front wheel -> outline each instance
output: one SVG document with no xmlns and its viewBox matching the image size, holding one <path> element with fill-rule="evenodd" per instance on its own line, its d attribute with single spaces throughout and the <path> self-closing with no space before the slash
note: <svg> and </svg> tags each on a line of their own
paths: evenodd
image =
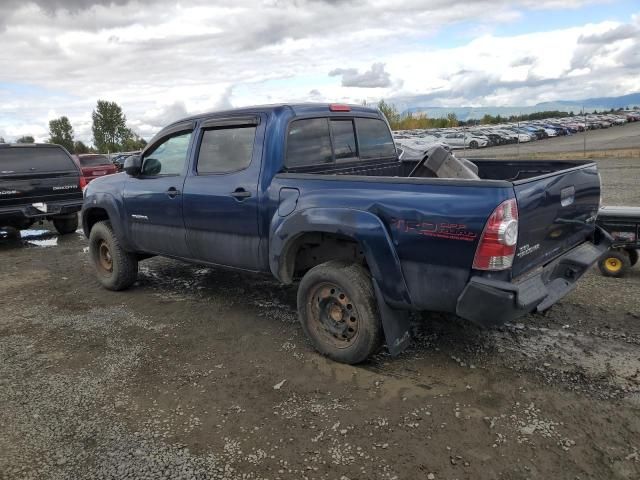
<svg viewBox="0 0 640 480">
<path fill-rule="evenodd" d="M 469 145 L 470 145 L 470 148 L 475 149 L 477 149 L 479 145 L 478 146 L 478 142 L 474 140 L 475 141 L 471 141 Z"/>
<path fill-rule="evenodd" d="M 338 261 L 329 261 L 313 268 L 306 273 L 299 286 L 297 298 L 299 320 L 305 333 L 319 352 L 336 361 L 349 364 L 360 363 L 379 350 L 382 344 L 383 332 L 370 275 L 362 266 Z"/>
<path fill-rule="evenodd" d="M 73 214 L 72 216 L 53 218 L 53 224 L 58 233 L 62 235 L 68 234 L 72 233 L 76 231 L 78 227 L 78 218 L 77 214 Z"/>
<path fill-rule="evenodd" d="M 116 291 L 125 289 L 131 286 L 137 280 L 138 266 L 138 261 L 135 254 L 125 251 L 121 246 L 108 221 L 102 221 L 95 224 L 91 230 L 89 238 L 89 249 L 90 257 L 96 269 L 98 281 L 107 289 Z"/>
<path fill-rule="evenodd" d="M 608 250 L 599 261 L 598 265 L 603 275 L 611 277 L 622 277 L 626 271 L 631 265 L 629 258 L 625 253 L 617 250 Z"/>
<path fill-rule="evenodd" d="M 639 257 L 638 250 L 632 249 L 628 249 L 627 252 L 629 257 L 630 265 L 633 266 L 637 264 Z"/>
</svg>

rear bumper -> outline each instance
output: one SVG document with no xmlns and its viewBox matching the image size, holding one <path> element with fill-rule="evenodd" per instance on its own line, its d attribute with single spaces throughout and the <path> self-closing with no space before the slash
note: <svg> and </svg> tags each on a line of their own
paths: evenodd
<svg viewBox="0 0 640 480">
<path fill-rule="evenodd" d="M 574 289 L 578 280 L 609 248 L 610 239 L 602 235 L 599 242 L 586 242 L 574 248 L 524 279 L 513 282 L 499 281 L 477 276 L 472 277 L 457 301 L 456 313 L 461 317 L 485 327 L 492 327 L 502 325 L 534 311 L 541 312 L 547 309 Z"/>
<path fill-rule="evenodd" d="M 0 207 L 0 222 L 12 220 L 34 219 L 35 220 L 44 219 L 55 216 L 71 214 L 80 211 L 83 203 L 82 199 L 69 201 L 59 202 L 45 202 L 47 211 L 45 212 L 35 207 L 31 204 L 16 205 Z"/>
</svg>

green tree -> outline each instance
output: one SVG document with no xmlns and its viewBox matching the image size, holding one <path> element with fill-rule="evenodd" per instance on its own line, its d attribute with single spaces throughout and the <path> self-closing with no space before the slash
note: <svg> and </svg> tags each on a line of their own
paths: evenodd
<svg viewBox="0 0 640 480">
<path fill-rule="evenodd" d="M 94 140 L 94 144 L 98 151 L 104 153 L 115 152 L 121 149 L 122 143 L 128 139 L 131 133 L 126 124 L 126 117 L 121 108 L 117 103 L 102 100 L 98 100 L 96 108 L 92 114 L 93 125 L 92 128 Z"/>
<path fill-rule="evenodd" d="M 6 143 L 3 137 L 0 137 L 0 143 Z"/>
<path fill-rule="evenodd" d="M 35 143 L 34 137 L 30 135 L 26 135 L 16 139 L 16 143 L 24 144 Z"/>
<path fill-rule="evenodd" d="M 60 145 L 67 149 L 70 153 L 74 153 L 74 136 L 73 129 L 69 120 L 66 116 L 65 116 L 49 121 L 49 143 Z"/>
<path fill-rule="evenodd" d="M 451 127 L 457 127 L 459 126 L 459 122 L 455 113 L 449 113 L 448 115 L 447 113 L 447 118 L 448 126 Z"/>
<path fill-rule="evenodd" d="M 131 129 L 128 129 L 128 134 L 126 139 L 122 142 L 121 147 L 122 151 L 131 151 L 142 150 L 146 146 L 147 142 L 141 137 Z"/>
<path fill-rule="evenodd" d="M 384 100 L 380 100 L 378 104 L 378 108 L 385 116 L 392 129 L 399 129 L 400 115 L 394 106 L 385 102 Z"/>
<path fill-rule="evenodd" d="M 74 153 L 79 154 L 86 154 L 90 152 L 90 150 L 88 146 L 81 141 L 76 141 L 74 144 L 73 149 Z"/>
</svg>

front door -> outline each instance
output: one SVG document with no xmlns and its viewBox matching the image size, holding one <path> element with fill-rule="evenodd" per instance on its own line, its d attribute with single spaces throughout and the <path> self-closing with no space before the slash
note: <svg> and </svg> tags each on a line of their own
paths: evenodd
<svg viewBox="0 0 640 480">
<path fill-rule="evenodd" d="M 142 170 L 139 176 L 129 177 L 125 186 L 125 207 L 130 234 L 133 243 L 139 251 L 183 257 L 189 257 L 189 252 L 186 241 L 183 217 L 183 188 L 187 162 L 192 135 L 191 131 L 179 131 L 159 140 L 156 146 L 145 152 L 142 161 Z"/>
<path fill-rule="evenodd" d="M 197 142 L 194 167 L 186 179 L 184 187 L 184 199 L 185 225 L 187 232 L 187 242 L 193 258 L 216 264 L 258 271 L 264 267 L 259 259 L 258 198 L 258 179 L 260 172 L 264 126 L 258 117 L 232 117 L 223 119 L 211 119 L 203 124 Z"/>
</svg>

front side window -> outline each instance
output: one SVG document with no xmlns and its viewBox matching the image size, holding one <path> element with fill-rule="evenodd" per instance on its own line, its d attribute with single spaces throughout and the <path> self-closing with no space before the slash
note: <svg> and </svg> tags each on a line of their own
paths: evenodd
<svg viewBox="0 0 640 480">
<path fill-rule="evenodd" d="M 332 163 L 333 159 L 332 155 L 331 140 L 329 130 L 329 123 L 327 118 L 316 118 L 314 119 L 305 119 L 292 122 L 288 134 L 287 141 L 286 166 L 290 168 L 313 165 Z"/>
<path fill-rule="evenodd" d="M 391 157 L 396 155 L 395 147 L 392 136 L 386 123 L 379 119 L 367 118 L 356 118 L 356 124 L 359 146 L 360 158 L 365 159 L 370 159 Z"/>
<path fill-rule="evenodd" d="M 212 129 L 204 131 L 198 155 L 197 166 L 197 173 L 202 174 L 226 173 L 244 169 L 248 167 L 252 160 L 256 126 L 242 126 L 240 127 Z"/>
<path fill-rule="evenodd" d="M 143 160 L 142 175 L 147 175 L 151 176 L 160 175 L 178 175 L 182 173 L 186 162 L 192 132 L 186 132 L 171 137 L 162 142 L 151 151 L 146 153 Z"/>
<path fill-rule="evenodd" d="M 333 138 L 334 153 L 336 161 L 353 159 L 353 158 L 357 157 L 357 152 L 354 128 L 352 120 L 332 120 L 330 121 Z"/>
</svg>

